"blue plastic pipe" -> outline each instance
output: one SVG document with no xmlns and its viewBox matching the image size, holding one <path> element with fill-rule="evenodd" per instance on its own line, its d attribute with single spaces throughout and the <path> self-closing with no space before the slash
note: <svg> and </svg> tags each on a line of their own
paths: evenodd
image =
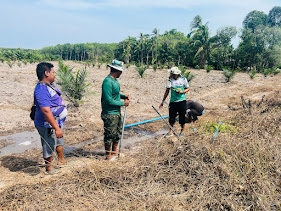
<svg viewBox="0 0 281 211">
<path fill-rule="evenodd" d="M 161 120 L 163 118 L 167 118 L 170 116 L 168 115 L 164 116 L 163 115 L 161 119 L 161 117 L 154 118 L 147 120 L 142 121 L 130 124 L 125 125 L 124 128 L 129 128 L 130 127 L 139 125 L 144 124 L 151 122 L 158 121 L 156 120 Z"/>
</svg>

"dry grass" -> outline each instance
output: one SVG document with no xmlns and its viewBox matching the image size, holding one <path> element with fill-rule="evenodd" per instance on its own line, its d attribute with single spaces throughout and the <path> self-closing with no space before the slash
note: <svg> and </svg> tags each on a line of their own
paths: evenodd
<svg viewBox="0 0 281 211">
<path fill-rule="evenodd" d="M 127 156 L 115 162 L 108 162 L 98 159 L 91 159 L 90 163 L 82 168 L 78 168 L 43 181 L 31 184 L 18 184 L 7 189 L 1 193 L 0 204 L 3 210 L 281 210 L 281 156 L 280 132 L 281 110 L 278 100 L 281 96 L 278 92 L 257 107 L 258 102 L 252 102 L 251 115 L 248 109 L 242 107 L 235 111 L 231 111 L 229 119 L 239 128 L 236 134 L 228 133 L 220 134 L 216 141 L 211 141 L 212 134 L 204 133 L 198 124 L 197 132 L 189 132 L 184 140 L 165 139 L 161 136 L 138 144 Z M 145 129 L 151 129 L 150 125 Z"/>
<path fill-rule="evenodd" d="M 197 100 L 204 105 L 206 112 L 195 124 L 187 125 L 186 138 L 179 140 L 173 138 L 167 139 L 160 135 L 123 149 L 125 157 L 115 162 L 104 161 L 101 138 L 103 130 L 100 115 L 100 89 L 103 78 L 109 73 L 103 66 L 101 69 L 90 69 L 90 79 L 92 93 L 85 100 L 84 104 L 78 108 L 69 106 L 69 113 L 65 134 L 67 146 L 89 140 L 94 140 L 91 144 L 82 147 L 67 156 L 71 164 L 60 171 L 57 175 L 47 176 L 43 174 L 44 169 L 41 150 L 31 150 L 21 154 L 6 156 L 0 159 L 1 180 L 0 210 L 19 210 L 23 211 L 44 210 L 189 210 L 281 210 L 281 155 L 280 132 L 281 112 L 280 75 L 265 78 L 258 75 L 252 81 L 246 73 L 237 73 L 231 82 L 225 84 L 222 73 L 218 71 L 204 72 L 206 71 L 190 70 L 196 76 L 191 83 L 191 90 L 187 95 L 188 99 Z M 34 126 L 30 121 L 28 115 L 35 79 L 34 75 L 35 65 L 27 65 L 10 69 L 4 64 L 0 75 L 0 95 L 3 99 L 0 104 L 1 126 L 0 134 L 6 135 L 18 131 L 33 130 Z M 127 117 L 128 124 L 158 116 L 150 106 L 158 107 L 163 96 L 167 71 L 147 69 L 143 79 L 131 67 L 120 79 L 122 92 L 131 93 L 133 101 L 128 110 Z M 162 120 L 125 130 L 127 139 L 142 139 L 141 131 L 155 132 L 168 129 Z M 218 122 L 220 121 L 235 128 L 236 132 L 228 131 L 220 133 L 216 141 L 212 140 L 213 134 L 206 130 L 206 122 Z M 166 115 L 168 110 L 166 104 L 160 113 Z M 242 104 L 242 96 L 246 102 Z M 180 131 L 177 123 L 176 130 Z M 2 187 L 2 180 L 6 186 Z"/>
</svg>

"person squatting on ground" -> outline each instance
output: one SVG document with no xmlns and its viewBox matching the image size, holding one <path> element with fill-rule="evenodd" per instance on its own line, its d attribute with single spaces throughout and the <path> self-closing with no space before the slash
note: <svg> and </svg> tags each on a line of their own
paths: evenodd
<svg viewBox="0 0 281 211">
<path fill-rule="evenodd" d="M 125 95 L 120 93 L 120 84 L 118 80 L 117 80 L 121 75 L 125 69 L 123 66 L 123 62 L 117 60 L 113 60 L 112 63 L 107 65 L 110 69 L 110 74 L 103 80 L 102 87 L 101 105 L 102 107 L 101 118 L 104 123 L 104 144 L 106 155 L 106 159 L 109 160 L 116 158 L 118 155 L 118 144 L 122 134 L 122 129 L 123 123 L 121 117 L 121 106 L 129 106 L 130 100 L 130 95 Z"/>
<path fill-rule="evenodd" d="M 67 116 L 67 109 L 62 99 L 60 90 L 56 87 L 54 83 L 56 76 L 53 64 L 46 62 L 42 62 L 37 65 L 36 72 L 39 81 L 35 87 L 34 92 L 34 103 L 36 106 L 36 111 L 34 119 L 34 124 L 41 138 L 41 141 L 43 153 L 43 157 L 45 161 L 46 167 L 46 172 L 50 174 L 54 173 L 54 169 L 52 163 L 52 155 L 55 149 L 58 157 L 58 165 L 63 165 L 67 162 L 64 156 L 64 148 L 63 150 L 64 141 L 62 128 Z"/>
<path fill-rule="evenodd" d="M 176 67 L 172 67 L 169 71 L 170 75 L 169 79 L 167 82 L 166 86 L 166 90 L 164 94 L 163 100 L 160 105 L 159 108 L 163 107 L 163 105 L 171 89 L 171 94 L 169 106 L 169 123 L 172 128 L 173 127 L 175 123 L 176 119 L 176 116 L 179 115 L 179 122 L 181 126 L 181 128 L 180 135 L 184 135 L 185 122 L 186 106 L 186 96 L 185 94 L 190 90 L 188 82 L 186 78 L 180 75 L 181 71 Z M 169 132 L 166 136 L 167 137 L 174 135 L 172 130 L 171 127 Z"/>
<path fill-rule="evenodd" d="M 187 100 L 186 103 L 186 123 L 191 123 L 196 121 L 197 119 L 198 121 L 198 116 L 200 116 L 204 114 L 205 112 L 205 110 L 203 106 L 198 102 L 190 100 Z"/>
</svg>

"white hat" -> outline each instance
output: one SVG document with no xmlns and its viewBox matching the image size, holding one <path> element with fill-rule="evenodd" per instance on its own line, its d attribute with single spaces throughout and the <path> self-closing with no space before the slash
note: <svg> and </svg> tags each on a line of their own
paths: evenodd
<svg viewBox="0 0 281 211">
<path fill-rule="evenodd" d="M 171 74 L 180 75 L 181 74 L 181 70 L 179 69 L 177 68 L 179 67 L 173 67 L 167 71 L 171 73 Z"/>
<path fill-rule="evenodd" d="M 119 71 L 124 71 L 125 69 L 123 66 L 124 63 L 122 61 L 114 60 L 113 59 L 112 64 L 108 64 L 107 66 L 108 66 L 115 69 Z"/>
</svg>

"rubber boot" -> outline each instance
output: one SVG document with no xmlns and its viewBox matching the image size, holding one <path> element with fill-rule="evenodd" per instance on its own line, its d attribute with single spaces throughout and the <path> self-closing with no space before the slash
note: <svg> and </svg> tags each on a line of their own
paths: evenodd
<svg viewBox="0 0 281 211">
<path fill-rule="evenodd" d="M 111 151 L 111 144 L 106 144 L 105 142 L 104 147 L 105 145 L 105 150 L 106 158 L 104 159 L 109 160 L 112 158 Z"/>
<path fill-rule="evenodd" d="M 112 156 L 118 156 L 118 142 L 113 142 L 112 147 Z"/>
</svg>

